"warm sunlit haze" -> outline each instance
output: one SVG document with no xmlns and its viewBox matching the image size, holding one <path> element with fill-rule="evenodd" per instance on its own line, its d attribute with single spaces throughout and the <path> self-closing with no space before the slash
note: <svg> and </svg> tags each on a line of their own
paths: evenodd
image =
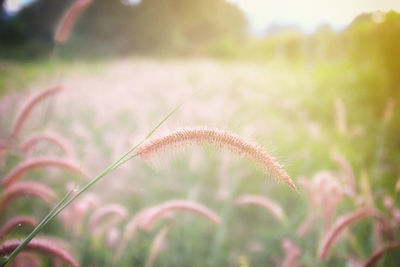
<svg viewBox="0 0 400 267">
<path fill-rule="evenodd" d="M 0 266 L 165 267 L 251 267 L 266 266 L 289 267 L 399 267 L 400 256 L 400 1 L 338 1 L 174 0 L 0 0 Z"/>
</svg>

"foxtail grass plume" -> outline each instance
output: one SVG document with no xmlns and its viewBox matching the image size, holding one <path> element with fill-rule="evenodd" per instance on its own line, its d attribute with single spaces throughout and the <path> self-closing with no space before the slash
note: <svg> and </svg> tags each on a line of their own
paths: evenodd
<svg viewBox="0 0 400 267">
<path fill-rule="evenodd" d="M 42 263 L 39 257 L 33 253 L 31 252 L 23 252 L 19 253 L 17 257 L 16 257 L 11 265 L 13 267 L 41 267 L 42 265 Z"/>
<path fill-rule="evenodd" d="M 106 243 L 108 248 L 111 249 L 115 248 L 118 243 L 118 242 L 120 239 L 121 234 L 119 229 L 117 227 L 113 227 L 107 231 L 106 238 Z"/>
<path fill-rule="evenodd" d="M 321 171 L 316 174 L 314 178 L 315 187 L 316 193 L 319 197 L 319 204 L 322 211 L 324 223 L 324 230 L 325 232 L 330 228 L 334 214 L 338 205 L 344 196 L 346 192 L 346 188 L 339 182 L 336 176 L 332 173 L 328 171 Z"/>
<path fill-rule="evenodd" d="M 170 225 L 165 225 L 159 232 L 154 239 L 151 245 L 149 255 L 145 265 L 145 267 L 151 267 L 153 266 L 156 259 L 160 253 L 161 253 L 165 246 L 165 240 L 168 233 L 170 229 Z"/>
<path fill-rule="evenodd" d="M 370 267 L 375 266 L 375 265 L 380 258 L 387 253 L 395 249 L 398 249 L 400 246 L 400 242 L 393 242 L 388 245 L 374 252 L 372 256 L 361 266 L 364 267 Z"/>
<path fill-rule="evenodd" d="M 341 135 L 346 135 L 347 133 L 347 115 L 345 106 L 341 98 L 337 98 L 334 102 L 335 112 L 335 120 L 337 133 Z"/>
<path fill-rule="evenodd" d="M 328 253 L 334 242 L 341 232 L 347 228 L 351 225 L 367 217 L 373 217 L 379 220 L 383 224 L 385 229 L 389 229 L 389 226 L 384 216 L 375 210 L 371 209 L 364 209 L 357 211 L 353 212 L 343 215 L 339 217 L 335 224 L 329 230 L 324 237 L 321 244 L 319 251 L 319 258 L 323 260 L 327 258 Z"/>
<path fill-rule="evenodd" d="M 4 163 L 4 159 L 6 154 L 6 152 L 11 146 L 10 142 L 5 141 L 1 140 L 0 141 L 0 168 L 2 168 Z"/>
<path fill-rule="evenodd" d="M 64 43 L 68 40 L 73 27 L 79 17 L 84 11 L 93 1 L 94 0 L 76 0 L 66 11 L 57 26 L 56 31 L 54 37 L 54 41 L 57 43 Z"/>
<path fill-rule="evenodd" d="M 360 176 L 360 181 L 359 186 L 361 190 L 361 199 L 362 203 L 361 204 L 370 208 L 372 208 L 374 205 L 374 201 L 370 183 L 369 180 L 369 178 L 366 171 L 364 170 L 362 170 Z"/>
<path fill-rule="evenodd" d="M 64 140 L 59 136 L 53 133 L 49 132 L 44 132 L 44 133 L 32 135 L 26 141 L 21 144 L 21 149 L 25 154 L 29 153 L 35 145 L 41 141 L 46 141 L 54 144 L 60 148 L 68 157 L 72 156 L 72 151 L 70 145 Z"/>
<path fill-rule="evenodd" d="M 279 220 L 284 220 L 285 216 L 284 212 L 280 205 L 266 197 L 257 195 L 242 195 L 234 202 L 238 205 L 247 205 L 251 204 L 256 205 L 262 207 L 272 214 L 273 215 Z"/>
<path fill-rule="evenodd" d="M 152 207 L 143 209 L 143 210 L 139 212 L 130 220 L 128 222 L 126 225 L 123 238 L 124 238 L 124 240 L 132 239 L 135 235 L 137 231 L 143 223 L 143 222 L 148 215 L 151 214 L 152 210 L 158 206 L 154 206 Z"/>
<path fill-rule="evenodd" d="M 133 239 L 139 229 L 142 222 L 146 216 L 150 213 L 153 208 L 154 207 L 149 207 L 151 208 L 146 208 L 139 212 L 130 220 L 126 223 L 122 237 L 122 239 L 118 246 L 114 259 L 114 263 L 121 259 L 122 256 L 126 249 L 129 240 Z"/>
<path fill-rule="evenodd" d="M 89 174 L 76 163 L 69 160 L 66 160 L 53 157 L 38 157 L 36 158 L 28 159 L 22 162 L 12 169 L 2 180 L 2 184 L 4 187 L 8 187 L 16 182 L 27 172 L 32 169 L 37 168 L 51 166 L 67 169 L 74 172 L 81 174 L 85 177 L 89 178 Z"/>
<path fill-rule="evenodd" d="M 285 258 L 282 264 L 282 267 L 294 267 L 298 266 L 298 260 L 301 253 L 301 251 L 297 246 L 293 244 L 291 240 L 287 239 L 284 239 L 281 244 L 285 252 Z"/>
<path fill-rule="evenodd" d="M 66 229 L 75 231 L 73 232 L 79 235 L 83 228 L 83 223 L 86 217 L 100 206 L 100 200 L 92 193 L 88 193 L 83 196 L 79 199 L 70 204 L 60 215 L 60 217 Z"/>
<path fill-rule="evenodd" d="M 320 204 L 319 198 L 320 198 L 319 194 L 317 194 L 316 190 L 315 179 L 313 180 L 308 179 L 305 177 L 299 177 L 297 180 L 297 182 L 300 186 L 301 190 L 304 190 L 309 200 L 309 203 L 312 208 L 314 208 Z"/>
<path fill-rule="evenodd" d="M 345 180 L 347 185 L 352 192 L 354 192 L 355 188 L 355 180 L 353 170 L 350 164 L 344 156 L 340 154 L 335 152 L 336 153 L 332 153 L 331 157 L 334 162 L 340 167 L 344 175 Z"/>
<path fill-rule="evenodd" d="M 221 224 L 221 218 L 215 213 L 204 205 L 192 201 L 184 200 L 171 200 L 163 203 L 152 208 L 150 212 L 149 212 L 141 219 L 140 228 L 145 229 L 143 230 L 149 231 L 153 226 L 158 219 L 167 213 L 171 211 L 180 210 L 185 210 L 194 212 L 202 215 L 211 221 L 217 224 Z"/>
<path fill-rule="evenodd" d="M 395 107 L 396 104 L 395 99 L 391 98 L 389 98 L 385 106 L 385 107 L 383 115 L 382 120 L 385 125 L 389 123 L 393 115 L 393 114 Z"/>
<path fill-rule="evenodd" d="M 10 143 L 6 141 L 0 140 L 0 150 L 4 150 L 9 148 L 11 147 Z"/>
<path fill-rule="evenodd" d="M 20 197 L 27 196 L 31 196 L 39 198 L 48 203 L 50 203 L 57 195 L 52 189 L 41 183 L 33 182 L 19 182 L 10 186 L 3 190 L 0 196 L 0 217 L 5 209 L 11 201 Z"/>
<path fill-rule="evenodd" d="M 46 239 L 33 239 L 25 246 L 24 251 L 28 251 L 37 252 L 48 256 L 53 258 L 57 258 L 61 260 L 65 263 L 69 264 L 75 267 L 78 267 L 79 265 L 76 259 L 69 253 L 65 250 L 59 247 L 52 242 Z M 6 256 L 12 253 L 22 242 L 22 240 L 8 240 L 0 245 L 0 256 Z"/>
<path fill-rule="evenodd" d="M 313 179 L 311 180 L 303 178 L 298 179 L 299 183 L 305 190 L 309 199 L 310 206 L 309 217 L 316 216 L 318 210 L 322 210 L 322 215 L 324 222 L 324 230 L 326 231 L 330 228 L 331 221 L 338 204 L 346 194 L 347 188 L 341 185 L 335 175 L 329 171 L 320 171 L 314 175 Z M 305 225 L 302 225 L 303 230 L 299 230 L 300 232 L 307 231 L 307 222 L 305 222 Z M 317 218 L 306 218 L 311 224 Z"/>
<path fill-rule="evenodd" d="M 127 212 L 126 208 L 121 205 L 117 204 L 109 204 L 102 207 L 101 207 L 95 212 L 93 214 L 90 218 L 89 223 L 89 227 L 91 232 L 95 232 L 97 230 L 100 223 L 103 219 L 107 219 L 111 217 L 114 221 L 118 222 L 123 219 L 127 216 Z"/>
<path fill-rule="evenodd" d="M 33 227 L 35 227 L 38 223 L 38 222 L 34 217 L 23 215 L 18 215 L 8 220 L 0 229 L 0 240 L 4 238 L 4 236 L 5 236 L 11 232 L 15 227 L 19 227 L 23 225 L 27 225 Z"/>
<path fill-rule="evenodd" d="M 249 142 L 239 136 L 224 130 L 204 128 L 186 128 L 188 129 L 178 130 L 164 136 L 152 139 L 146 141 L 133 152 L 139 154 L 145 159 L 156 153 L 169 147 L 174 147 L 187 144 L 200 144 L 209 143 L 218 147 L 225 147 L 233 152 L 245 156 L 261 167 L 264 172 L 270 174 L 274 177 L 287 183 L 292 188 L 296 191 L 296 187 L 291 179 L 279 163 L 259 146 Z"/>
<path fill-rule="evenodd" d="M 64 87 L 57 85 L 40 92 L 29 99 L 21 109 L 18 114 L 16 118 L 11 132 L 11 136 L 14 138 L 18 137 L 26 120 L 28 116 L 31 112 L 34 107 L 41 101 L 49 96 L 50 96 L 64 89 Z"/>
<path fill-rule="evenodd" d="M 317 219 L 317 215 L 316 212 L 311 211 L 303 221 L 299 227 L 298 228 L 296 232 L 300 237 L 304 237 L 310 230 L 311 229 L 313 224 L 315 223 Z"/>
</svg>

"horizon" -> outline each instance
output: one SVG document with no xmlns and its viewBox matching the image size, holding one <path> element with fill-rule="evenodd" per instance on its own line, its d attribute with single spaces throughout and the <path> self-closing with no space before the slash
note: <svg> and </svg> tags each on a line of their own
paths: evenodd
<svg viewBox="0 0 400 267">
<path fill-rule="evenodd" d="M 321 25 L 328 24 L 333 30 L 341 30 L 347 26 L 358 16 L 364 13 L 393 11 L 400 12 L 400 1 L 395 0 L 371 1 L 368 2 L 357 0 L 350 3 L 344 0 L 339 0 L 334 2 L 313 0 L 302 1 L 298 0 L 271 0 L 267 1 L 261 0 L 224 0 L 235 5 L 243 11 L 248 21 L 250 33 L 254 35 L 265 35 L 269 28 L 278 27 L 284 28 L 291 27 L 295 27 L 300 29 L 306 33 L 311 33 Z M 13 15 L 19 12 L 23 8 L 37 0 L 6 0 L 4 3 L 4 8 L 9 15 Z M 121 2 L 126 4 L 128 2 L 133 5 L 139 4 L 142 0 L 121 0 Z"/>
<path fill-rule="evenodd" d="M 343 0 L 339 0 L 334 2 L 328 1 L 309 0 L 305 1 L 295 0 L 271 0 L 267 1 L 259 0 L 225 0 L 238 6 L 245 14 L 248 20 L 251 32 L 256 35 L 264 34 L 269 27 L 277 25 L 277 26 L 290 27 L 296 26 L 307 33 L 313 32 L 319 25 L 328 24 L 334 29 L 339 30 L 344 28 L 348 25 L 358 16 L 364 13 L 377 12 L 377 11 L 386 12 L 393 10 L 400 13 L 400 1 L 393 0 L 371 1 L 367 2 L 358 0 L 350 2 Z"/>
</svg>

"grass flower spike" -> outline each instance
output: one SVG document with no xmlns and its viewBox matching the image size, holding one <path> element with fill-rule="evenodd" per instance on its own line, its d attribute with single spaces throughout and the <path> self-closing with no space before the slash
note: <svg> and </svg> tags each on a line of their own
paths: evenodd
<svg viewBox="0 0 400 267">
<path fill-rule="evenodd" d="M 219 224 L 221 223 L 221 218 L 216 214 L 205 206 L 195 202 L 184 200 L 171 200 L 154 207 L 148 212 L 146 214 L 142 219 L 139 227 L 145 230 L 150 230 L 158 219 L 168 212 L 176 210 L 186 210 L 198 213 L 204 216 L 214 223 Z"/>
<path fill-rule="evenodd" d="M 92 3 L 92 0 L 76 0 L 67 10 L 64 14 L 57 27 L 55 34 L 54 39 L 56 43 L 64 43 L 69 39 L 70 33 L 73 27 L 81 13 Z"/>
<path fill-rule="evenodd" d="M 354 212 L 343 215 L 338 219 L 333 227 L 331 227 L 323 239 L 319 252 L 319 258 L 325 260 L 327 257 L 329 251 L 334 242 L 341 232 L 347 228 L 351 225 L 367 217 L 373 217 L 379 220 L 388 231 L 388 225 L 383 215 L 372 209 L 364 209 Z"/>
<path fill-rule="evenodd" d="M 29 99 L 19 112 L 15 120 L 13 128 L 11 132 L 11 136 L 14 138 L 18 137 L 21 131 L 25 121 L 32 110 L 38 103 L 49 96 L 50 96 L 64 89 L 65 88 L 59 85 L 58 85 L 49 88 L 35 95 L 30 99 Z"/>
<path fill-rule="evenodd" d="M 30 170 L 36 168 L 50 166 L 54 166 L 71 170 L 71 171 L 79 173 L 86 177 L 89 177 L 89 175 L 86 171 L 81 169 L 79 165 L 69 160 L 64 160 L 52 157 L 36 157 L 38 158 L 29 159 L 19 164 L 6 175 L 2 180 L 2 186 L 7 187 L 18 181 L 21 177 L 23 175 Z"/>
<path fill-rule="evenodd" d="M 8 220 L 0 229 L 0 240 L 6 235 L 10 233 L 15 227 L 19 227 L 21 225 L 28 225 L 34 227 L 38 224 L 38 221 L 34 218 L 30 216 L 20 215 L 18 216 L 16 216 Z"/>
<path fill-rule="evenodd" d="M 48 203 L 52 200 L 57 196 L 55 192 L 51 189 L 45 185 L 40 183 L 34 182 L 19 182 L 5 189 L 0 196 L 0 216 L 4 211 L 5 209 L 11 201 L 19 197 L 26 196 L 33 196 L 39 198 Z"/>
<path fill-rule="evenodd" d="M 57 135 L 53 133 L 49 132 L 44 132 L 46 133 L 37 134 L 33 135 L 26 140 L 21 146 L 21 150 L 26 154 L 27 153 L 39 142 L 43 140 L 54 144 L 60 148 L 67 156 L 71 156 L 72 154 L 71 148 L 67 142 Z"/>
<path fill-rule="evenodd" d="M 45 239 L 34 239 L 25 247 L 25 251 L 32 251 L 41 253 L 49 256 L 55 258 L 62 260 L 62 261 L 76 267 L 80 266 L 77 261 L 73 256 L 63 249 L 57 246 L 50 241 Z M 0 256 L 5 256 L 10 254 L 22 241 L 16 240 L 6 240 L 0 247 Z"/>
<path fill-rule="evenodd" d="M 145 142 L 133 152 L 139 154 L 143 157 L 147 158 L 156 153 L 169 147 L 178 146 L 186 144 L 201 144 L 208 143 L 220 147 L 224 147 L 234 152 L 245 156 L 261 167 L 264 172 L 270 174 L 274 177 L 287 183 L 292 188 L 296 191 L 296 187 L 291 179 L 279 163 L 259 146 L 249 142 L 237 135 L 223 130 L 204 128 L 187 128 L 189 129 L 178 130 L 164 136 L 157 138 L 151 139 Z"/>
<path fill-rule="evenodd" d="M 265 209 L 271 213 L 279 220 L 283 220 L 285 217 L 284 211 L 283 210 L 278 204 L 271 200 L 263 196 L 253 195 L 243 195 L 237 199 L 236 202 L 237 205 L 246 205 L 250 204 L 257 205 L 264 208 Z"/>
</svg>

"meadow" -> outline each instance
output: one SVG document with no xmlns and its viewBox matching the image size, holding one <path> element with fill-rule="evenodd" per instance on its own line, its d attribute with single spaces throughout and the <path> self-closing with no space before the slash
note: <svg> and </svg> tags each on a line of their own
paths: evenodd
<svg viewBox="0 0 400 267">
<path fill-rule="evenodd" d="M 155 54 L 84 57 L 66 44 L 77 16 L 92 2 L 88 0 L 75 1 L 61 19 L 52 38 L 55 45 L 48 54 L 34 59 L 21 57 L 1 59 L 0 67 L 0 266 L 284 266 L 397 266 L 400 261 L 399 152 L 400 117 L 396 52 L 382 47 L 400 41 L 394 37 L 400 16 L 394 12 L 361 15 L 354 23 L 340 33 L 335 33 L 326 28 L 310 37 L 291 33 L 252 41 L 241 47 L 229 39 L 221 39 L 203 50 L 197 47 L 191 55 Z M 372 43 L 364 42 L 380 31 L 383 37 Z M 140 8 L 154 8 L 143 4 Z"/>
<path fill-rule="evenodd" d="M 24 101 L 51 85 L 62 85 L 63 89 L 46 99 L 32 110 L 12 148 L 3 153 L 2 172 L 4 177 L 21 162 L 44 157 L 73 160 L 74 164 L 93 177 L 140 140 L 171 110 L 182 105 L 154 134 L 156 138 L 177 129 L 199 127 L 224 129 L 256 143 L 278 159 L 297 186 L 298 192 L 273 179 L 275 175 L 266 174 L 249 160 L 228 150 L 208 144 L 170 147 L 147 160 L 135 158 L 120 166 L 74 202 L 39 235 L 62 243 L 82 266 L 143 266 L 157 250 L 154 266 L 258 266 L 262 265 L 305 266 L 360 266 L 378 249 L 394 242 L 386 237 L 379 218 L 390 225 L 393 236 L 398 236 L 398 211 L 394 176 L 384 181 L 378 176 L 385 167 L 384 156 L 375 164 L 365 165 L 368 146 L 376 145 L 375 151 L 385 155 L 384 128 L 393 123 L 393 106 L 382 111 L 381 129 L 373 132 L 348 115 L 350 108 L 339 98 L 326 100 L 327 95 L 316 96 L 315 70 L 292 67 L 278 61 L 266 64 L 226 62 L 207 59 L 163 60 L 139 58 L 129 58 L 95 63 L 65 63 L 54 80 L 43 74 L 29 81 L 29 90 L 8 91 L 1 99 L 2 135 L 7 136 Z M 14 216 L 24 214 L 40 220 L 66 191 L 75 185 L 77 190 L 87 182 L 83 176 L 71 171 L 45 166 L 27 172 L 19 183 L 31 181 L 45 186 L 59 197 L 42 200 L 24 195 L 10 202 L 2 212 L 2 225 Z M 132 219 L 142 210 L 172 200 L 185 200 L 203 204 L 221 217 L 219 225 L 193 213 L 176 210 L 148 231 L 139 230 L 130 240 L 124 236 Z M 337 238 L 325 259 L 319 255 L 323 240 L 337 221 L 354 212 L 365 212 Z M 281 212 L 280 216 L 256 201 L 240 205 L 236 203 L 242 195 L 256 195 L 271 200 Z M 50 134 L 61 140 L 63 146 L 41 140 L 25 153 L 21 148 L 31 135 Z M 394 266 L 399 259 L 397 253 L 388 253 L 380 263 L 385 266 Z M 7 236 L 19 239 L 29 232 L 29 226 L 13 229 Z M 94 228 L 90 221 L 100 212 L 106 212 Z M 313 109 L 322 98 L 328 102 L 322 111 Z M 17 88 L 20 80 L 9 78 L 7 83 Z M 121 244 L 125 244 L 123 253 L 118 254 Z M 25 65 L 12 67 L 24 71 Z M 158 236 L 160 240 L 156 246 L 152 242 Z M 47 67 L 39 66 L 45 74 Z M 40 258 L 45 262 L 52 262 L 46 258 Z"/>
</svg>

